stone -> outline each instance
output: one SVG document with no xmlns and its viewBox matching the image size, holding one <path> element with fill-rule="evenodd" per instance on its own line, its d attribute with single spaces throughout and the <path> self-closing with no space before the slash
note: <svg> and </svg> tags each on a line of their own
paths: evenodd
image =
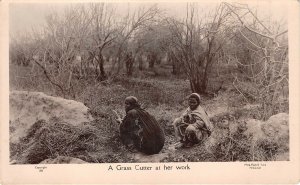
<svg viewBox="0 0 300 185">
<path fill-rule="evenodd" d="M 248 120 L 246 125 L 247 129 L 245 130 L 244 134 L 250 138 L 252 138 L 252 148 L 254 148 L 258 145 L 264 143 L 265 147 L 269 147 L 268 145 L 276 147 L 276 154 L 273 156 L 274 160 L 282 161 L 286 161 L 289 160 L 289 117 L 287 113 L 280 113 L 270 117 L 267 121 L 264 122 L 259 120 L 252 119 Z M 269 149 L 265 149 L 266 151 L 271 150 Z"/>
<path fill-rule="evenodd" d="M 10 143 L 18 143 L 20 138 L 26 136 L 27 131 L 36 121 L 40 120 L 44 120 L 47 122 L 52 119 L 56 119 L 56 121 L 62 122 L 74 125 L 78 125 L 85 122 L 89 122 L 93 120 L 88 108 L 83 103 L 72 100 L 68 100 L 60 97 L 49 96 L 41 92 L 15 91 L 11 91 L 9 97 L 9 113 L 10 119 Z"/>
<path fill-rule="evenodd" d="M 87 162 L 80 159 L 66 156 L 59 156 L 53 159 L 46 159 L 39 163 L 42 164 L 82 164 L 87 163 Z"/>
<path fill-rule="evenodd" d="M 288 122 L 289 118 L 288 114 L 284 113 L 280 113 L 270 117 L 262 126 L 262 129 L 266 135 L 273 138 L 274 139 L 278 140 L 284 138 L 284 139 L 288 139 L 289 131 L 289 127 Z"/>
</svg>

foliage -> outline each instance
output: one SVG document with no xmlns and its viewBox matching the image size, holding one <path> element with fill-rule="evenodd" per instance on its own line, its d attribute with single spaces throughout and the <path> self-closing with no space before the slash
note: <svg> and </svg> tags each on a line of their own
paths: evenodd
<svg viewBox="0 0 300 185">
<path fill-rule="evenodd" d="M 187 150 L 179 150 L 162 161 L 229 161 L 274 160 L 280 147 L 270 140 L 257 143 L 254 151 L 249 142 L 251 138 L 243 134 L 243 119 L 251 118 L 266 119 L 279 112 L 288 112 L 288 51 L 286 31 L 268 26 L 271 22 L 262 22 L 247 5 L 223 3 L 219 4 L 216 9 L 203 18 L 198 15 L 196 4 L 187 4 L 185 19 L 164 16 L 157 6 L 152 6 L 148 9 L 140 7 L 137 11 L 129 12 L 124 16 L 116 16 L 113 4 L 98 3 L 84 5 L 78 4 L 66 10 L 63 16 L 54 13 L 48 16 L 46 25 L 42 32 L 25 33 L 23 37 L 12 37 L 10 44 L 10 88 L 18 90 L 41 91 L 54 96 L 61 96 L 83 102 L 90 110 L 97 121 L 91 123 L 92 131 L 91 137 L 85 140 L 77 140 L 84 133 L 83 127 L 65 128 L 61 122 L 50 126 L 43 125 L 34 129 L 37 131 L 46 129 L 57 132 L 39 135 L 34 131 L 32 137 L 45 137 L 39 140 L 51 143 L 34 144 L 24 141 L 23 146 L 10 145 L 12 156 L 33 153 L 33 163 L 37 163 L 47 157 L 55 157 L 59 155 L 67 155 L 77 157 L 90 162 L 130 162 L 135 161 L 128 156 L 128 150 L 123 146 L 118 138 L 118 125 L 114 120 L 113 109 L 124 115 L 123 100 L 130 95 L 136 96 L 148 111 L 155 116 L 166 132 L 166 145 L 163 151 L 176 142 L 172 125 L 173 119 L 179 116 L 187 105 L 186 98 L 192 91 L 201 93 L 203 106 L 215 114 L 211 118 L 217 128 L 214 137 L 219 139 L 209 151 L 203 144 Z M 58 146 L 65 142 L 72 143 L 61 150 Z M 218 108 L 226 110 L 224 114 L 216 114 Z M 244 107 L 255 105 L 254 109 L 245 109 Z M 126 65 L 130 57 L 133 65 Z M 228 125 L 238 128 L 231 131 Z M 76 147 L 82 148 L 80 152 L 76 153 Z M 235 117 L 235 122 L 227 117 Z M 47 146 L 54 148 L 50 151 Z M 224 126 L 223 121 L 229 124 Z"/>
</svg>

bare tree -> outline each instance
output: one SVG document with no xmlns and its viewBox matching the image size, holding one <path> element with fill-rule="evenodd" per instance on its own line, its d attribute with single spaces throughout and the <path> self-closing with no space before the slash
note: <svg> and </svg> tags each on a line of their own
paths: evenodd
<svg viewBox="0 0 300 185">
<path fill-rule="evenodd" d="M 119 37 L 117 41 L 117 51 L 116 58 L 117 68 L 115 72 L 114 73 L 115 67 L 115 62 L 112 67 L 111 74 L 115 75 L 119 74 L 119 73 L 123 67 L 124 63 L 121 62 L 126 60 L 123 59 L 128 51 L 126 51 L 126 47 L 128 47 L 133 40 L 137 31 L 141 28 L 143 27 L 147 27 L 152 24 L 159 13 L 160 12 L 156 5 L 154 5 L 149 8 L 146 9 L 142 7 L 137 10 L 137 11 L 130 14 L 129 9 L 127 16 L 124 18 L 123 23 L 120 28 Z"/>
<path fill-rule="evenodd" d="M 133 44 L 134 51 L 135 55 L 138 55 L 139 69 L 142 70 L 144 69 L 143 64 L 143 58 L 145 59 L 147 58 L 148 65 L 149 69 L 155 73 L 156 73 L 155 68 L 155 64 L 159 64 L 161 60 L 162 57 L 165 56 L 168 51 L 170 43 L 169 41 L 171 37 L 171 36 L 167 23 L 163 20 L 165 19 L 159 20 L 159 18 L 156 22 L 146 27 L 143 27 L 136 32 Z M 143 55 L 144 56 L 139 56 L 139 55 Z"/>
<path fill-rule="evenodd" d="M 104 68 L 104 50 L 110 46 L 114 41 L 117 37 L 117 33 L 118 29 L 117 24 L 115 19 L 114 21 L 114 13 L 115 11 L 113 7 L 108 4 L 102 3 L 94 3 L 89 5 L 89 12 L 92 22 L 89 29 L 91 30 L 90 43 L 88 43 L 86 48 L 90 55 L 92 60 L 96 60 L 95 67 L 96 78 L 101 81 L 106 79 L 107 75 Z"/>
<path fill-rule="evenodd" d="M 288 85 L 288 48 L 286 35 L 287 31 L 283 24 L 279 24 L 263 21 L 257 16 L 255 12 L 250 9 L 248 5 L 223 3 L 231 13 L 232 17 L 236 23 L 236 27 L 235 31 L 240 39 L 239 41 L 243 43 L 243 48 L 246 48 L 247 55 L 246 62 L 240 61 L 237 56 L 235 60 L 239 66 L 242 66 L 247 75 L 247 79 L 249 79 L 255 87 L 256 91 L 253 92 L 252 97 L 261 101 L 263 109 L 263 119 L 266 119 L 273 114 L 278 100 L 282 96 L 282 92 Z M 237 84 L 242 80 L 235 76 L 235 83 Z M 239 90 L 245 96 L 246 92 Z"/>
<path fill-rule="evenodd" d="M 172 47 L 171 52 L 175 57 L 177 62 L 182 62 L 182 64 L 190 81 L 191 88 L 193 92 L 203 93 L 207 93 L 208 76 L 210 71 L 216 55 L 220 50 L 227 40 L 224 39 L 230 39 L 228 35 L 226 35 L 228 32 L 224 24 L 228 16 L 228 12 L 223 5 L 218 6 L 216 10 L 210 18 L 213 20 L 205 23 L 203 23 L 197 16 L 196 11 L 195 4 L 187 4 L 187 10 L 185 20 L 181 21 L 175 20 L 173 19 L 169 20 L 170 24 L 170 29 L 173 35 L 173 43 Z"/>
<path fill-rule="evenodd" d="M 90 23 L 90 19 L 86 19 L 86 17 L 81 6 L 73 6 L 66 10 L 64 16 L 60 16 L 55 12 L 47 16 L 43 34 L 39 36 L 37 34 L 35 37 L 40 39 L 41 44 L 39 48 L 39 53 L 43 53 L 43 61 L 34 60 L 37 65 L 41 67 L 47 79 L 61 91 L 63 97 L 70 96 L 75 96 L 73 85 L 73 79 L 75 70 L 78 66 L 78 62 L 76 60 L 80 54 L 81 50 L 81 46 L 85 40 L 85 36 L 88 35 L 86 28 Z M 47 62 L 52 64 L 47 67 L 42 64 L 48 63 Z"/>
<path fill-rule="evenodd" d="M 23 34 L 16 34 L 19 36 L 11 36 L 10 41 L 10 58 L 11 62 L 20 65 L 27 66 L 31 64 L 31 61 L 38 47 L 34 39 L 33 34 L 32 34 L 28 32 L 23 32 Z"/>
</svg>

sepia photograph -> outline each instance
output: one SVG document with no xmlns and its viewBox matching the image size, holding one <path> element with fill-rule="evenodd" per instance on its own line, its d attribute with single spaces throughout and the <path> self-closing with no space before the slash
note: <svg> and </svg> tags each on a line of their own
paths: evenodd
<svg viewBox="0 0 300 185">
<path fill-rule="evenodd" d="M 9 165 L 40 164 L 126 163 L 246 162 L 257 161 L 290 161 L 289 100 L 289 46 L 287 9 L 283 4 L 224 2 L 203 2 L 147 2 L 143 3 L 131 2 L 47 3 L 9 3 Z"/>
</svg>

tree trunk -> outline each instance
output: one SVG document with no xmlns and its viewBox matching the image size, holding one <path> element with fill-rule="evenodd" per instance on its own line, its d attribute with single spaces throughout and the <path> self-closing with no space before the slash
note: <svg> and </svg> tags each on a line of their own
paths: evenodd
<svg viewBox="0 0 300 185">
<path fill-rule="evenodd" d="M 138 67 L 140 71 L 143 71 L 143 57 L 142 56 L 138 56 L 138 65 L 139 63 Z"/>
<path fill-rule="evenodd" d="M 154 68 L 154 63 L 156 62 L 152 59 L 150 59 L 149 62 L 149 67 L 150 69 Z"/>
<path fill-rule="evenodd" d="M 141 60 L 139 60 L 139 70 L 142 71 L 143 71 L 143 61 Z"/>
<path fill-rule="evenodd" d="M 126 62 L 125 60 L 126 66 L 126 70 L 127 76 L 132 76 L 133 68 L 134 59 L 131 54 L 128 54 L 126 58 Z"/>
<path fill-rule="evenodd" d="M 102 55 L 103 54 L 99 54 L 99 61 L 100 75 L 100 81 L 102 81 L 106 79 L 107 78 L 104 67 L 104 59 Z"/>
<path fill-rule="evenodd" d="M 200 89 L 201 93 L 205 93 L 207 88 L 208 79 L 208 75 L 209 65 L 211 63 L 207 62 L 203 73 L 205 74 L 202 75 Z"/>
<path fill-rule="evenodd" d="M 199 93 L 203 93 L 201 94 L 206 93 L 207 85 L 208 82 L 207 73 L 205 73 L 203 78 L 201 82 L 200 88 L 199 92 L 200 91 Z"/>
<path fill-rule="evenodd" d="M 179 75 L 181 71 L 181 68 L 179 67 L 181 67 L 179 62 L 173 59 L 172 60 L 172 74 L 175 75 Z"/>
<path fill-rule="evenodd" d="M 201 85 L 200 81 L 197 76 L 196 78 L 190 79 L 190 84 L 192 92 L 195 93 L 203 94 L 204 92 Z"/>
<path fill-rule="evenodd" d="M 154 63 L 155 65 L 156 58 L 155 54 L 151 54 L 149 58 L 148 57 L 149 67 L 151 69 L 155 68 L 154 67 Z"/>
</svg>

